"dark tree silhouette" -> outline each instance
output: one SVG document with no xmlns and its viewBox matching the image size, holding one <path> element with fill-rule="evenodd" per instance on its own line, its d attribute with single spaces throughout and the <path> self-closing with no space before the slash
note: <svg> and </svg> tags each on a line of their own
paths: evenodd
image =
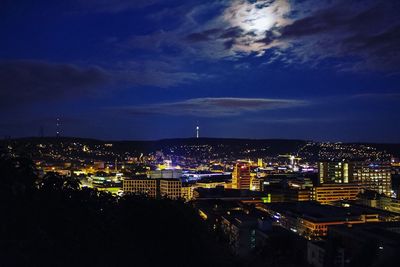
<svg viewBox="0 0 400 267">
<path fill-rule="evenodd" d="M 40 179 L 37 177 L 34 164 L 29 160 L 0 153 L 0 211 L 1 215 L 0 226 L 0 266 L 7 266 L 207 266 L 232 266 L 233 260 L 229 255 L 222 253 L 207 228 L 193 208 L 183 202 L 163 199 L 157 200 L 150 200 L 141 196 L 126 196 L 117 198 L 107 193 L 87 188 L 80 189 L 79 179 L 59 176 L 55 173 L 49 173 Z"/>
</svg>

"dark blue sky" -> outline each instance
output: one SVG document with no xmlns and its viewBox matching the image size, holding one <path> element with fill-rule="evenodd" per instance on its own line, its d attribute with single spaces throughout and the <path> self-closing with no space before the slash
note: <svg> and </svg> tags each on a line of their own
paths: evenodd
<svg viewBox="0 0 400 267">
<path fill-rule="evenodd" d="M 55 135 L 56 118 L 62 119 L 62 135 L 89 137 L 104 139 L 153 139 L 194 136 L 196 123 L 200 125 L 202 136 L 215 137 L 272 138 L 294 138 L 328 141 L 400 142 L 399 104 L 400 100 L 400 1 L 383 0 L 379 1 L 277 0 L 181 0 L 67 0 L 50 1 L 44 0 L 3 1 L 0 6 L 0 135 L 16 137 L 25 136 L 38 136 L 42 126 L 45 135 Z"/>
</svg>

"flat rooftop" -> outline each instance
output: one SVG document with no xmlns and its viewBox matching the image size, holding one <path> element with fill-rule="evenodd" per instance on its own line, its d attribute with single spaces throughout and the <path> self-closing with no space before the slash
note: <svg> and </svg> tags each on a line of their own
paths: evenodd
<svg viewBox="0 0 400 267">
<path fill-rule="evenodd" d="M 287 215 L 307 219 L 316 222 L 340 221 L 347 220 L 357 220 L 361 215 L 366 214 L 377 214 L 370 211 L 361 209 L 353 209 L 350 207 L 341 207 L 326 205 L 322 205 L 316 202 L 303 202 L 284 202 L 278 203 L 258 204 L 263 205 L 268 209 L 278 213 Z"/>
</svg>

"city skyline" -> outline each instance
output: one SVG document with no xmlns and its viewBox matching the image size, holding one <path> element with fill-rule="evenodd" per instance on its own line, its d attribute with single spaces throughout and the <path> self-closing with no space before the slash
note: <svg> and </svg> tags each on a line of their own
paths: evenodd
<svg viewBox="0 0 400 267">
<path fill-rule="evenodd" d="M 159 0 L 137 1 L 112 0 L 102 1 L 59 1 L 55 3 L 41 1 L 3 1 L 0 5 L 0 33 L 3 40 L 0 44 L 0 136 L 22 137 L 29 136 L 55 136 L 60 129 L 60 135 L 93 138 L 105 140 L 151 140 L 196 137 L 196 126 L 201 128 L 200 137 L 268 139 L 295 139 L 323 141 L 400 143 L 397 104 L 400 98 L 399 16 L 400 4 L 396 1 L 317 1 L 263 0 L 255 1 L 237 0 L 203 1 Z"/>
<path fill-rule="evenodd" d="M 0 0 L 0 206 L 1 266 L 201 266 L 364 267 L 395 266 L 400 252 L 400 24 L 400 0 L 11 0 Z"/>
</svg>

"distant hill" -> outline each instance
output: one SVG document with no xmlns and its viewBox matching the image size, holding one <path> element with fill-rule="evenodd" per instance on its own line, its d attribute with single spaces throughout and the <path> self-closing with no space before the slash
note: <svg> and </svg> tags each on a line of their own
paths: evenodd
<svg viewBox="0 0 400 267">
<path fill-rule="evenodd" d="M 136 155 L 142 153 L 153 153 L 157 151 L 162 151 L 169 154 L 193 156 L 199 156 L 207 159 L 211 155 L 219 156 L 246 157 L 258 157 L 275 156 L 288 153 L 295 154 L 300 153 L 302 157 L 315 160 L 320 156 L 320 151 L 327 150 L 323 143 L 301 140 L 275 139 L 245 139 L 223 138 L 184 138 L 166 139 L 150 141 L 109 141 L 85 138 L 67 137 L 31 137 L 29 138 L 24 138 L 1 140 L 0 145 L 10 145 L 15 149 L 22 152 L 33 153 L 39 144 L 47 144 L 56 149 L 61 149 L 72 144 L 84 145 L 93 148 L 98 148 L 100 147 L 118 154 L 128 153 Z M 375 150 L 389 153 L 396 157 L 400 157 L 400 144 L 345 143 L 338 143 L 347 150 L 351 147 L 360 147 L 359 151 L 367 150 L 369 146 Z M 339 148 L 338 153 L 343 153 Z M 107 147 L 106 144 L 113 144 Z"/>
</svg>

